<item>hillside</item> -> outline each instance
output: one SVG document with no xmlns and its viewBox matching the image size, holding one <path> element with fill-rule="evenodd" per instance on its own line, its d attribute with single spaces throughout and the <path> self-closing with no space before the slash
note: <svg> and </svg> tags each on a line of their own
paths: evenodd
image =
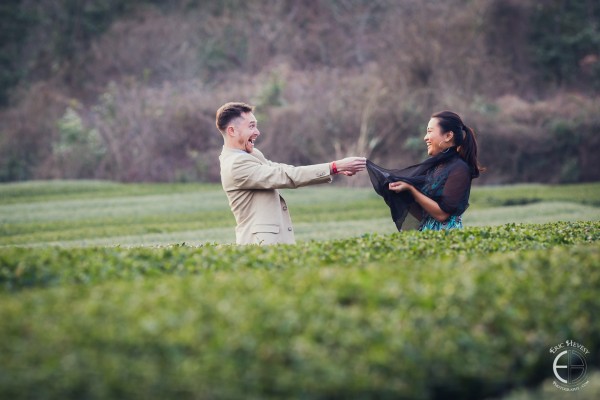
<svg viewBox="0 0 600 400">
<path fill-rule="evenodd" d="M 0 8 L 0 68 L 0 181 L 58 178 L 86 178 L 122 181 L 218 181 L 217 157 L 222 140 L 214 127 L 214 112 L 224 101 L 241 100 L 255 104 L 262 131 L 259 147 L 278 161 L 294 164 L 315 163 L 347 155 L 363 155 L 390 167 L 417 161 L 426 155 L 421 141 L 429 115 L 442 109 L 456 110 L 479 134 L 482 162 L 489 168 L 480 183 L 546 182 L 551 183 L 594 181 L 600 179 L 600 167 L 593 152 L 600 147 L 600 124 L 598 90 L 600 86 L 600 6 L 597 2 L 556 0 L 552 2 L 487 0 L 413 1 L 334 0 L 298 1 L 135 0 L 127 2 L 103 0 L 37 2 L 10 0 Z"/>
</svg>

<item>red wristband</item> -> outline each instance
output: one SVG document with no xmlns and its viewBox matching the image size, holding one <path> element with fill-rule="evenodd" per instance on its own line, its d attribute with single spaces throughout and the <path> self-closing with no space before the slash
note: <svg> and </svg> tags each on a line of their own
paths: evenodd
<svg viewBox="0 0 600 400">
<path fill-rule="evenodd" d="M 337 174 L 338 172 L 336 165 L 336 163 L 334 162 L 332 162 L 332 172 L 333 174 Z"/>
</svg>

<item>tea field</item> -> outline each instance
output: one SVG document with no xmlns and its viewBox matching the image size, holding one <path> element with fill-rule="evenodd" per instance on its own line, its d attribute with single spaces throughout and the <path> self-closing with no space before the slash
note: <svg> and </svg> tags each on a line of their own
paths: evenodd
<svg viewBox="0 0 600 400">
<path fill-rule="evenodd" d="M 127 185 L 104 182 L 33 182 L 0 186 L 0 398 L 15 399 L 128 399 L 397 398 L 416 399 L 597 399 L 600 395 L 600 324 L 597 315 L 600 305 L 600 184 L 557 186 L 531 185 L 474 188 L 463 231 L 395 233 L 382 200 L 369 190 L 329 186 L 286 191 L 299 244 L 264 247 L 233 245 L 233 219 L 219 185 Z M 554 388 L 551 347 L 572 339 L 588 348 L 586 386 L 574 394 Z"/>
<path fill-rule="evenodd" d="M 149 246 L 174 244 L 235 243 L 234 227 L 235 223 L 220 185 L 168 184 L 122 184 L 92 181 L 60 181 L 56 182 L 33 182 L 0 185 L 0 246 L 13 245 L 40 246 L 54 245 L 69 246 Z M 600 220 L 600 183 L 562 186 L 522 185 L 495 187 L 474 187 L 471 197 L 471 205 L 464 217 L 465 226 L 486 226 L 510 223 L 541 223 L 559 221 Z M 283 191 L 291 211 L 297 240 L 328 240 L 359 236 L 365 233 L 389 234 L 396 231 L 383 200 L 370 189 L 337 187 L 329 184 Z"/>
</svg>

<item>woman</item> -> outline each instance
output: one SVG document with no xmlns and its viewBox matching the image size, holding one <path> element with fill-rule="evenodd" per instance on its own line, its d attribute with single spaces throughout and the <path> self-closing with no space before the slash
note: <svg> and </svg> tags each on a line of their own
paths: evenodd
<svg viewBox="0 0 600 400">
<path fill-rule="evenodd" d="M 443 111 L 432 115 L 427 127 L 427 132 L 424 138 L 430 158 L 422 163 L 400 170 L 387 170 L 367 161 L 367 168 L 374 188 L 384 199 L 390 208 L 394 222 L 400 232 L 408 212 L 419 221 L 419 230 L 441 230 L 462 228 L 461 216 L 468 206 L 472 178 L 477 178 L 482 170 L 477 161 L 477 145 L 474 131 L 463 123 L 459 115 L 449 111 Z"/>
</svg>

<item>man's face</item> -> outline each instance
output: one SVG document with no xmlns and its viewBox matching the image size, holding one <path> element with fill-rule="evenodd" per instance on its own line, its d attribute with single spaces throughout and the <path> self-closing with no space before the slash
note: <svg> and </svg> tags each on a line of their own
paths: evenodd
<svg viewBox="0 0 600 400">
<path fill-rule="evenodd" d="M 247 113 L 242 113 L 240 117 L 232 121 L 231 126 L 233 127 L 232 144 L 235 148 L 251 153 L 254 148 L 254 142 L 260 133 L 257 127 L 257 121 L 253 113 L 249 112 Z"/>
</svg>

